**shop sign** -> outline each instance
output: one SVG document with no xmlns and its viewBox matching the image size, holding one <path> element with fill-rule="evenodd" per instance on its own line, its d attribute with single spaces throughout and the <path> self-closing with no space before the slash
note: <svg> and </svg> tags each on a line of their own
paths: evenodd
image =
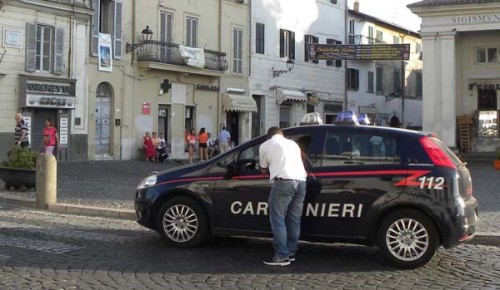
<svg viewBox="0 0 500 290">
<path fill-rule="evenodd" d="M 500 83 L 494 84 L 482 84 L 474 82 L 469 84 L 469 88 L 470 90 L 474 88 L 475 87 L 477 87 L 477 89 L 482 90 L 488 89 L 495 90 L 500 90 Z"/>
<path fill-rule="evenodd" d="M 219 86 L 207 84 L 196 84 L 195 87 L 195 89 L 200 90 L 214 91 L 217 92 L 219 91 Z"/>
<path fill-rule="evenodd" d="M 319 104 L 321 100 L 319 96 L 315 94 L 311 94 L 313 95 L 308 95 L 307 98 L 307 104 L 310 105 L 315 106 Z"/>
<path fill-rule="evenodd" d="M 410 44 L 382 44 L 360 45 L 323 44 L 312 43 L 308 43 L 308 48 L 309 58 L 315 60 L 409 60 L 410 52 Z"/>
<path fill-rule="evenodd" d="M 71 92 L 71 86 L 69 85 L 56 84 L 46 83 L 40 83 L 27 81 L 26 84 L 27 93 L 43 93 L 60 94 L 64 94 L 69 95 Z"/>
<path fill-rule="evenodd" d="M 151 104 L 148 102 L 143 102 L 142 105 L 142 113 L 144 114 L 148 114 L 148 116 L 151 112 Z"/>
<path fill-rule="evenodd" d="M 500 14 L 482 14 L 480 15 L 475 15 L 455 16 L 451 17 L 451 20 L 452 24 L 465 24 L 486 23 L 491 23 L 500 22 Z"/>
</svg>

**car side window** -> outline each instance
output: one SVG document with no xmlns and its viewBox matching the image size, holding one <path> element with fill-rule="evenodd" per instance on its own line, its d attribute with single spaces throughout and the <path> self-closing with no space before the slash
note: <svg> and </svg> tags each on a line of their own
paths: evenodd
<svg viewBox="0 0 500 290">
<path fill-rule="evenodd" d="M 364 133 L 336 132 L 330 130 L 326 137 L 324 152 L 322 160 L 322 166 L 340 166 L 363 165 L 390 164 L 397 164 L 401 163 L 396 141 L 393 137 L 374 134 Z"/>
<path fill-rule="evenodd" d="M 209 169 L 210 174 L 211 173 L 219 173 L 223 174 L 226 173 L 229 165 L 235 164 L 236 159 L 237 155 L 237 152 L 233 152 L 223 157 Z"/>
</svg>

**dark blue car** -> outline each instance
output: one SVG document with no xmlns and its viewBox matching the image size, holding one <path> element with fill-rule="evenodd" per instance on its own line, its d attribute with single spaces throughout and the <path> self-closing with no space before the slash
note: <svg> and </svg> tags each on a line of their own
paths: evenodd
<svg viewBox="0 0 500 290">
<path fill-rule="evenodd" d="M 304 162 L 308 173 L 307 192 L 302 221 L 301 239 L 312 241 L 348 242 L 378 247 L 392 263 L 400 267 L 411 268 L 423 265 L 431 259 L 439 246 L 451 248 L 473 237 L 478 219 L 476 199 L 472 196 L 472 181 L 466 165 L 435 136 L 420 132 L 394 128 L 362 126 L 311 125 L 284 129 L 285 136 L 296 141 L 306 154 Z M 267 139 L 262 135 L 204 163 L 181 167 L 154 174 L 144 179 L 138 187 L 135 196 L 135 209 L 140 224 L 156 231 L 171 245 L 189 247 L 198 245 L 208 236 L 236 235 L 241 236 L 271 236 L 267 202 L 271 185 L 269 177 L 259 171 L 259 146 Z"/>
</svg>

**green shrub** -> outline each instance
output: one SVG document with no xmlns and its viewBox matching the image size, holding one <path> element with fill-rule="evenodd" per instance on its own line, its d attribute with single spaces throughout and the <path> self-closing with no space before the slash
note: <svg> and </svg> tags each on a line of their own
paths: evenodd
<svg viewBox="0 0 500 290">
<path fill-rule="evenodd" d="M 12 150 L 7 153 L 8 160 L 3 162 L 3 166 L 7 167 L 16 168 L 30 169 L 34 169 L 36 164 L 36 160 L 39 154 L 35 151 L 18 147 L 14 147 Z"/>
</svg>

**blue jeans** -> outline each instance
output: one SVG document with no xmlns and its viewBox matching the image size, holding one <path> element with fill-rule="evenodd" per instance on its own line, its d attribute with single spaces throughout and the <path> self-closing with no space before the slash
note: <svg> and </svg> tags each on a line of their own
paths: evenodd
<svg viewBox="0 0 500 290">
<path fill-rule="evenodd" d="M 287 258 L 297 250 L 301 226 L 301 218 L 306 190 L 306 182 L 295 180 L 277 180 L 273 183 L 269 199 L 270 217 L 271 228 L 273 233 L 273 245 L 275 252 L 275 256 L 279 258 Z"/>
</svg>

